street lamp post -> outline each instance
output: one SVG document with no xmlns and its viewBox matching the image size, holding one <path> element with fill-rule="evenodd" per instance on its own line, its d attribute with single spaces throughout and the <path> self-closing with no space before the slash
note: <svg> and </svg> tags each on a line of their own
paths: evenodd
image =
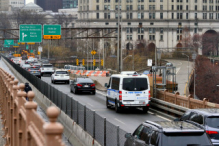
<svg viewBox="0 0 219 146">
<path fill-rule="evenodd" d="M 187 82 L 189 82 L 189 56 L 183 53 L 181 54 L 188 57 L 188 81 Z M 187 84 L 188 87 L 188 83 Z"/>
</svg>

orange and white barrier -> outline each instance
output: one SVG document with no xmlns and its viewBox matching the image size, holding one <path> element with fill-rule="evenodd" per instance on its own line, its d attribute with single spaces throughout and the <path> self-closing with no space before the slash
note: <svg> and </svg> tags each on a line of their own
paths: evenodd
<svg viewBox="0 0 219 146">
<path fill-rule="evenodd" d="M 84 70 L 71 70 L 71 73 L 74 74 L 78 75 L 87 76 L 89 77 L 90 76 L 102 77 L 106 77 L 106 74 L 110 72 L 108 71 L 101 71 L 87 70 L 82 71 Z"/>
</svg>

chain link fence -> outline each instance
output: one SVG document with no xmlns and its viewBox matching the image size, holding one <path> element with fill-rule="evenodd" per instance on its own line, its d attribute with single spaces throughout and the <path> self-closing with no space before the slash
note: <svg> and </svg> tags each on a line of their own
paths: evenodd
<svg viewBox="0 0 219 146">
<path fill-rule="evenodd" d="M 58 90 L 49 84 L 43 81 L 35 76 L 31 74 L 26 70 L 15 64 L 10 60 L 2 55 L 2 57 L 13 67 L 24 77 L 33 85 L 43 94 L 48 98 L 58 107 L 70 117 L 87 132 L 94 138 L 103 146 L 123 146 L 125 141 L 126 140 L 124 136 L 127 132 L 121 129 L 117 126 L 111 123 L 105 118 L 101 116 L 94 111 L 88 108 L 84 105 L 66 94 Z"/>
</svg>

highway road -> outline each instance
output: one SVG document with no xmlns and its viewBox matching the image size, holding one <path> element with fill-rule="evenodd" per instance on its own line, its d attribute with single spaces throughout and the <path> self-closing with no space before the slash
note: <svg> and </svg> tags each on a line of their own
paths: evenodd
<svg viewBox="0 0 219 146">
<path fill-rule="evenodd" d="M 61 83 L 51 84 L 51 77 L 44 75 L 41 79 L 50 84 L 59 90 L 67 94 L 71 97 L 78 101 L 82 104 L 87 106 L 89 108 L 96 111 L 96 113 L 104 117 L 110 122 L 116 125 L 120 126 L 120 128 L 126 131 L 131 133 L 136 129 L 139 124 L 146 120 L 157 121 L 165 121 L 169 120 L 165 118 L 157 115 L 155 115 L 151 112 L 147 113 L 148 114 L 144 113 L 139 109 L 135 110 L 125 110 L 124 112 L 120 113 L 116 113 L 114 109 L 107 109 L 105 105 L 106 101 L 105 102 L 105 97 L 103 92 L 98 92 L 98 90 L 96 95 L 93 95 L 89 93 L 76 94 L 70 93 L 70 85 Z"/>
</svg>

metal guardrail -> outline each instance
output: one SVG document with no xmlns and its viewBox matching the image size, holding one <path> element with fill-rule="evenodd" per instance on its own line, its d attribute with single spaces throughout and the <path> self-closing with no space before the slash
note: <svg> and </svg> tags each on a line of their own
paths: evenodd
<svg viewBox="0 0 219 146">
<path fill-rule="evenodd" d="M 105 117 L 100 116 L 96 111 L 90 109 L 81 103 L 64 93 L 55 88 L 46 82 L 45 82 L 31 74 L 30 73 L 19 66 L 15 64 L 7 58 L 3 56 L 2 56 L 8 63 L 24 77 L 33 85 L 43 94 L 49 99 L 67 115 L 72 119 L 103 146 L 123 146 L 126 139 L 124 136 L 127 132 L 121 129 L 117 126 L 108 121 Z"/>
<path fill-rule="evenodd" d="M 40 117 L 36 111 L 37 105 L 33 100 L 34 96 L 34 92 L 29 91 L 27 95 L 24 91 L 25 85 L 21 83 L 18 87 L 18 80 L 14 80 L 14 77 L 5 71 L 0 67 L 0 99 L 1 111 L 4 127 L 3 129 L 5 134 L 4 137 L 6 141 L 5 146 L 28 146 L 32 145 L 45 146 L 65 146 L 62 142 L 63 126 L 56 122 L 60 111 L 55 107 L 49 107 L 47 111 L 47 115 L 49 119 L 50 123 L 47 123 Z M 26 97 L 28 97 L 30 101 L 26 101 Z"/>
</svg>

